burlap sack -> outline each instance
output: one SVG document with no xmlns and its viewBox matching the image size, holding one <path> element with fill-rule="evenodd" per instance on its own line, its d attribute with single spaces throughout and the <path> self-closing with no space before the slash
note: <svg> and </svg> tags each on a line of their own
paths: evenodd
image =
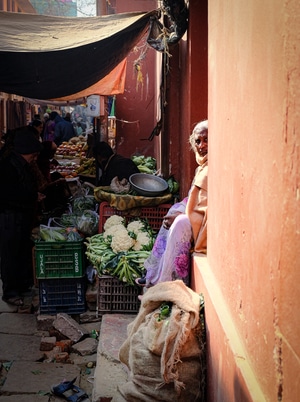
<svg viewBox="0 0 300 402">
<path fill-rule="evenodd" d="M 202 381 L 203 366 L 201 368 L 201 357 L 203 349 L 199 316 L 200 300 L 199 295 L 186 286 L 181 280 L 159 283 L 148 290 L 144 296 L 140 310 L 136 318 L 128 327 L 128 337 L 120 349 L 119 355 L 120 361 L 127 365 L 130 371 L 128 382 L 118 390 L 126 401 L 135 402 L 163 401 L 167 402 L 186 401 L 201 401 L 200 385 Z M 165 301 L 173 303 L 170 316 L 159 321 L 160 306 Z"/>
</svg>

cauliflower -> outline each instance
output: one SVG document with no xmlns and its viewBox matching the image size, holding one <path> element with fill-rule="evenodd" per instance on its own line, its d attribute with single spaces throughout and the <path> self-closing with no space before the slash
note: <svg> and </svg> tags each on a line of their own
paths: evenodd
<svg viewBox="0 0 300 402">
<path fill-rule="evenodd" d="M 129 223 L 126 228 L 124 225 L 124 220 L 121 216 L 113 215 L 106 222 L 104 226 L 105 232 L 104 230 L 103 237 L 107 242 L 114 253 L 124 252 L 131 250 L 138 251 L 147 249 L 152 248 L 153 244 L 151 234 L 147 230 L 145 223 L 140 220 L 136 220 Z"/>
<path fill-rule="evenodd" d="M 127 229 L 131 235 L 135 240 L 134 247 L 133 245 L 133 250 L 137 251 L 151 249 L 153 245 L 153 240 L 151 234 L 147 228 L 147 224 L 144 222 L 140 220 L 136 220 L 131 222 L 127 225 Z"/>
<path fill-rule="evenodd" d="M 112 236 L 111 247 L 114 253 L 122 252 L 123 251 L 127 251 L 133 247 L 134 243 L 134 239 L 131 238 L 125 228 L 125 231 L 116 231 L 116 233 Z"/>
<path fill-rule="evenodd" d="M 113 215 L 109 217 L 104 224 L 104 231 L 105 231 L 111 227 L 115 225 L 124 225 L 124 218 L 121 216 L 117 215 Z"/>
<path fill-rule="evenodd" d="M 137 220 L 130 222 L 127 226 L 127 230 L 136 234 L 136 235 L 145 228 L 145 226 L 142 221 Z"/>
<path fill-rule="evenodd" d="M 127 235 L 127 231 L 125 227 L 121 224 L 117 224 L 108 228 L 103 234 L 104 238 L 107 239 L 109 235 L 110 236 L 114 236 L 117 233 L 126 233 Z"/>
<path fill-rule="evenodd" d="M 148 246 L 150 245 L 152 240 L 147 232 L 138 232 L 137 235 L 135 243 L 133 247 L 133 250 L 138 251 L 142 250 L 144 246 Z"/>
<path fill-rule="evenodd" d="M 134 243 L 134 239 L 131 238 L 128 233 L 125 227 L 122 223 L 120 223 L 109 227 L 109 228 L 105 230 L 104 234 L 103 234 L 105 239 L 107 239 L 111 238 L 111 241 L 110 246 L 113 252 L 116 253 L 120 252 L 127 251 L 133 247 Z"/>
</svg>

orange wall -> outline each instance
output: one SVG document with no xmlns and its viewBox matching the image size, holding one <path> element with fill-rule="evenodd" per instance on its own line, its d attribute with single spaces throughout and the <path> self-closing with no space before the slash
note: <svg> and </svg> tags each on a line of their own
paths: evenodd
<svg viewBox="0 0 300 402">
<path fill-rule="evenodd" d="M 300 185 L 299 181 L 300 105 L 300 53 L 299 48 L 300 26 L 300 1 L 265 0 L 235 1 L 209 0 L 208 14 L 209 53 L 208 60 L 208 114 L 210 135 L 209 152 L 209 216 L 207 260 L 198 256 L 195 260 L 193 285 L 196 290 L 203 292 L 206 298 L 206 317 L 209 336 L 208 342 L 209 372 L 209 401 L 278 401 L 295 402 L 300 400 L 300 327 L 299 323 L 300 243 Z"/>
</svg>

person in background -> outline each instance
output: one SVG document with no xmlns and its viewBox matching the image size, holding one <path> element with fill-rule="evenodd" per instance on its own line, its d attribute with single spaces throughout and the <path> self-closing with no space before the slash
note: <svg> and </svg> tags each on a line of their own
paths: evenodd
<svg viewBox="0 0 300 402">
<path fill-rule="evenodd" d="M 138 169 L 134 162 L 129 158 L 124 157 L 114 152 L 111 147 L 107 143 L 102 141 L 95 144 L 93 148 L 93 152 L 96 162 L 97 168 L 101 170 L 98 181 L 97 185 L 102 186 L 109 186 L 112 180 L 117 176 L 120 182 L 124 178 L 128 180 L 131 175 L 135 173 L 139 173 Z"/>
<path fill-rule="evenodd" d="M 89 158 L 95 157 L 94 156 L 94 152 L 95 140 L 95 136 L 93 132 L 91 133 L 87 133 L 86 139 L 87 143 L 88 149 L 86 153 L 86 157 Z M 98 162 L 97 164 L 97 165 L 99 169 Z"/>
<path fill-rule="evenodd" d="M 55 153 L 57 149 L 57 145 L 52 141 L 44 141 L 42 144 L 41 151 L 37 159 L 35 169 L 40 170 L 35 172 L 38 182 L 38 190 L 45 195 L 42 206 L 45 212 L 46 211 L 60 210 L 62 213 L 66 208 L 67 204 L 71 195 L 65 178 L 60 175 L 60 173 L 56 172 L 51 173 L 51 166 Z"/>
<path fill-rule="evenodd" d="M 71 117 L 71 113 L 67 112 L 64 118 L 65 121 L 72 122 Z"/>
<path fill-rule="evenodd" d="M 43 136 L 43 140 L 46 141 L 54 141 L 55 135 L 55 123 L 53 119 L 51 117 L 51 112 L 47 121 L 44 126 Z"/>
<path fill-rule="evenodd" d="M 0 185 L 2 190 L 0 193 L 0 263 L 3 292 L 2 299 L 8 303 L 17 306 L 23 305 L 23 294 L 29 290 L 33 284 L 32 247 L 31 236 L 31 231 L 34 225 L 34 219 L 37 203 L 44 197 L 38 191 L 36 180 L 30 168 L 30 164 L 37 159 L 41 148 L 41 144 L 33 132 L 31 128 L 27 126 L 15 130 L 13 137 L 13 147 L 11 151 L 1 157 L 0 164 Z"/>
<path fill-rule="evenodd" d="M 47 181 L 47 182 L 51 182 L 52 181 L 51 174 L 51 162 L 53 159 L 55 155 L 57 149 L 57 145 L 52 141 L 43 141 L 42 144 L 41 151 L 37 159 L 37 164 L 41 172 Z M 56 160 L 55 164 L 57 165 L 58 163 Z M 62 177 L 61 174 L 60 177 Z"/>
<path fill-rule="evenodd" d="M 71 122 L 67 121 L 61 117 L 56 111 L 50 113 L 50 119 L 55 122 L 54 133 L 54 141 L 58 147 L 60 145 L 64 142 L 67 142 L 72 138 L 76 136 L 76 134 L 73 126 Z"/>
<path fill-rule="evenodd" d="M 77 136 L 78 136 L 82 135 L 83 131 L 82 127 L 80 122 L 77 122 L 76 125 L 76 130 Z"/>
<path fill-rule="evenodd" d="M 138 278 L 136 281 L 137 285 L 149 287 L 161 282 L 170 281 L 178 279 L 183 280 L 185 284 L 189 285 L 191 250 L 202 253 L 206 253 L 207 221 L 207 187 L 208 165 L 208 121 L 206 120 L 197 124 L 189 138 L 190 145 L 195 154 L 198 165 L 188 196 L 181 202 L 173 205 L 167 214 L 164 218 L 162 226 L 158 234 L 150 256 L 145 261 L 144 266 L 146 270 L 146 274 L 144 278 Z"/>
<path fill-rule="evenodd" d="M 43 118 L 43 127 L 42 136 L 42 140 L 44 140 L 44 134 L 46 125 L 49 120 L 49 113 L 45 112 L 47 113 L 44 113 Z"/>
<path fill-rule="evenodd" d="M 33 128 L 35 133 L 36 133 L 37 137 L 39 141 L 42 141 L 43 127 L 43 122 L 41 120 L 35 119 L 28 125 Z"/>
</svg>

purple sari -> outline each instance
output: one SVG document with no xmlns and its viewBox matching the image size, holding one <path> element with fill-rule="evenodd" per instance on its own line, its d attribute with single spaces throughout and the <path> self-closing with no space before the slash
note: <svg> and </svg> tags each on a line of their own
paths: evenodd
<svg viewBox="0 0 300 402">
<path fill-rule="evenodd" d="M 192 230 L 190 222 L 185 212 L 187 201 L 187 197 L 179 203 L 174 204 L 169 210 L 168 215 L 173 213 L 180 212 L 181 214 L 176 217 L 169 230 L 165 229 L 162 225 L 160 229 L 151 253 L 143 265 L 147 271 L 146 276 L 146 286 L 149 287 L 157 283 L 179 279 L 183 280 L 188 286 L 189 282 L 190 260 L 190 254 L 192 234 Z"/>
</svg>

